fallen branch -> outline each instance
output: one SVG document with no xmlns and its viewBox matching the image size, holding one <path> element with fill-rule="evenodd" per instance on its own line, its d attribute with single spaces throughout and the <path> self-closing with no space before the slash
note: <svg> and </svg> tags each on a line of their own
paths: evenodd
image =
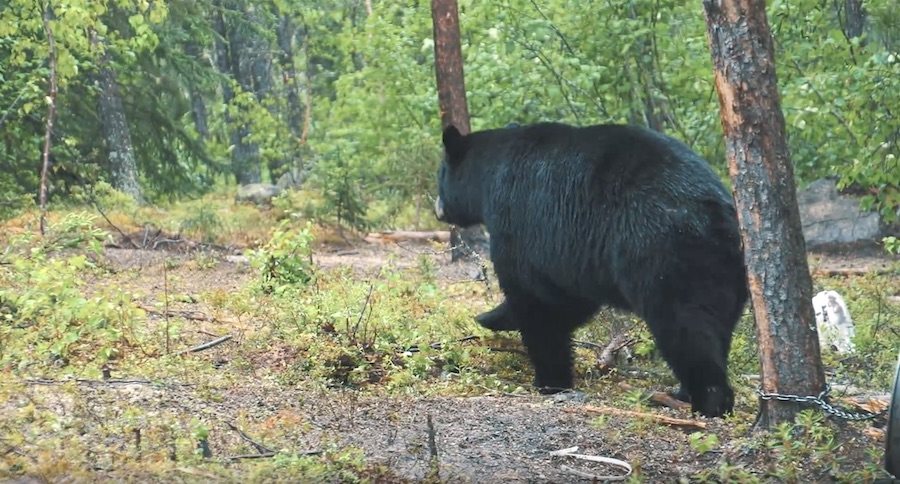
<svg viewBox="0 0 900 484">
<path fill-rule="evenodd" d="M 458 343 L 477 340 L 481 338 L 475 335 L 471 335 L 456 340 Z M 403 350 L 403 352 L 414 353 L 421 351 L 419 345 L 413 345 Z M 432 349 L 439 350 L 443 348 L 443 343 L 435 342 L 436 343 L 431 343 L 427 346 Z"/>
<path fill-rule="evenodd" d="M 636 340 L 632 338 L 626 333 L 621 333 L 612 338 L 605 348 L 601 352 L 597 361 L 597 366 L 601 374 L 609 373 L 615 366 L 615 362 L 616 356 L 620 350 L 634 344 Z"/>
<path fill-rule="evenodd" d="M 266 452 L 267 453 L 237 455 L 226 457 L 227 460 L 235 461 L 245 459 L 254 459 L 269 458 L 273 457 L 278 454 L 274 452 Z"/>
<path fill-rule="evenodd" d="M 225 457 L 225 460 L 229 460 L 234 461 L 238 460 L 253 459 L 269 458 L 273 457 L 279 453 L 275 452 L 266 452 L 268 453 L 252 454 L 245 454 Z M 317 451 L 308 451 L 299 453 L 295 453 L 289 454 L 298 457 L 320 455 L 324 452 L 316 450 Z"/>
<path fill-rule="evenodd" d="M 269 448 L 262 444 L 257 442 L 250 437 L 244 432 L 236 426 L 230 422 L 226 422 L 226 425 L 232 430 L 238 433 L 241 439 L 253 446 L 261 454 L 275 454 L 275 451 Z"/>
<path fill-rule="evenodd" d="M 577 412 L 581 411 L 591 413 L 606 415 L 623 416 L 648 419 L 660 424 L 681 427 L 700 429 L 705 429 L 708 425 L 702 421 L 675 418 L 649 413 L 625 410 L 611 407 L 587 405 L 586 406 L 567 408 L 563 411 L 572 412 Z"/>
<path fill-rule="evenodd" d="M 648 397 L 651 402 L 661 406 L 663 406 L 677 410 L 688 410 L 692 407 L 691 403 L 682 401 L 664 392 L 653 391 L 647 393 Z M 626 391 L 632 391 L 636 389 L 633 386 L 625 382 L 620 382 L 617 386 Z"/>
<path fill-rule="evenodd" d="M 449 242 L 450 238 L 450 231 L 385 231 L 383 232 L 375 232 L 367 234 L 364 240 L 369 243 L 382 243 L 412 241 L 425 242 L 429 241 L 442 242 Z"/>
<path fill-rule="evenodd" d="M 817 268 L 812 271 L 812 275 L 819 277 L 829 277 L 838 276 L 842 277 L 853 276 L 860 276 L 869 274 L 880 275 L 889 274 L 894 271 L 888 267 L 879 267 L 875 268 L 871 267 L 858 267 L 856 268 Z"/>
<path fill-rule="evenodd" d="M 193 353 L 203 351 L 212 348 L 225 342 L 233 338 L 233 336 L 229 334 L 221 337 L 193 347 L 188 349 L 182 350 L 174 354 L 177 356 L 182 355 L 188 353 Z"/>
<path fill-rule="evenodd" d="M 151 384 L 151 380 L 135 379 L 116 379 L 96 380 L 79 378 L 55 380 L 51 379 L 38 378 L 36 379 L 25 379 L 24 381 L 29 384 L 40 385 L 47 385 L 64 384 L 73 382 L 92 385 L 123 384 Z"/>
<path fill-rule="evenodd" d="M 518 348 L 508 347 L 488 347 L 488 350 L 492 352 L 505 353 L 511 353 L 520 355 L 525 357 L 529 357 L 526 351 Z"/>
<path fill-rule="evenodd" d="M 139 304 L 135 306 L 149 314 L 153 314 L 162 317 L 180 317 L 187 320 L 211 322 L 233 325 L 239 324 L 237 322 L 215 318 L 207 315 L 199 311 L 189 310 L 176 310 L 172 309 L 160 310 L 145 305 Z"/>
</svg>

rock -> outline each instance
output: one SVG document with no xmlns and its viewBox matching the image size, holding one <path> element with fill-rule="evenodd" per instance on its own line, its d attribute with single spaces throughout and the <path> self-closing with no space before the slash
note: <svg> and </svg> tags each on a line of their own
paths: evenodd
<svg viewBox="0 0 900 484">
<path fill-rule="evenodd" d="M 300 169 L 291 169 L 279 177 L 276 183 L 277 187 L 282 190 L 293 189 L 299 189 L 305 181 L 308 175 L 308 170 Z"/>
<path fill-rule="evenodd" d="M 833 348 L 840 354 L 852 353 L 855 349 L 853 339 L 855 335 L 855 327 L 846 304 L 840 295 L 834 291 L 822 291 L 815 295 L 812 301 L 814 307 L 818 333 L 821 349 Z"/>
<path fill-rule="evenodd" d="M 281 193 L 282 189 L 274 185 L 259 183 L 238 186 L 236 198 L 237 202 L 253 203 L 259 205 L 270 205 L 273 198 Z"/>
<path fill-rule="evenodd" d="M 878 241 L 880 234 L 880 215 L 876 212 L 861 212 L 858 199 L 849 196 L 839 195 L 834 180 L 822 179 L 814 182 L 805 189 L 798 192 L 798 202 L 804 237 L 808 248 L 812 247 Z"/>
</svg>

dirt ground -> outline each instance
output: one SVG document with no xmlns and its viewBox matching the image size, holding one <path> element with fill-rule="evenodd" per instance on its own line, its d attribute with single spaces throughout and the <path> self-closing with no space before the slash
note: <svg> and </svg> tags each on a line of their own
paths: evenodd
<svg viewBox="0 0 900 484">
<path fill-rule="evenodd" d="M 76 406 L 56 392 L 56 383 L 36 381 L 27 386 L 27 398 L 61 407 L 61 412 L 75 415 L 86 412 L 92 420 L 102 421 L 104 412 L 114 412 L 118 402 L 131 402 L 159 414 L 167 413 L 204 415 L 217 424 L 210 430 L 210 446 L 216 456 L 230 455 L 243 444 L 238 433 L 226 425 L 241 418 L 283 427 L 295 426 L 291 442 L 291 452 L 319 451 L 330 446 L 356 445 L 373 462 L 387 465 L 399 479 L 419 480 L 430 474 L 432 453 L 437 453 L 440 479 L 452 482 L 578 482 L 570 467 L 598 474 L 617 474 L 621 471 L 608 466 L 552 456 L 549 452 L 578 445 L 581 453 L 623 459 L 639 470 L 644 482 L 673 482 L 715 467 L 723 457 L 758 470 L 770 465 L 749 450 L 730 446 L 730 437 L 741 437 L 727 421 L 700 419 L 708 426 L 705 432 L 718 434 L 723 444 L 718 450 L 700 455 L 689 446 L 689 430 L 643 423 L 627 416 L 608 416 L 599 424 L 592 423 L 596 417 L 585 410 L 585 404 L 603 404 L 603 395 L 591 395 L 563 400 L 531 395 L 496 394 L 471 397 L 364 397 L 354 392 L 337 390 L 302 391 L 264 379 L 244 378 L 214 396 L 187 381 L 158 383 L 128 380 L 128 375 L 114 375 L 110 383 L 80 382 L 74 391 L 90 403 Z M 213 291 L 230 293 L 247 284 L 252 275 L 246 257 L 237 253 L 212 252 L 206 264 L 197 265 L 198 254 L 110 248 L 105 257 L 113 275 L 94 284 L 113 284 L 131 293 L 148 307 L 161 300 L 162 293 L 192 295 Z M 378 245 L 361 243 L 354 247 L 320 247 L 313 258 L 323 269 L 349 267 L 362 274 L 373 274 L 385 264 L 413 268 L 422 256 L 431 259 L 443 284 L 472 281 L 482 276 L 481 266 L 476 263 L 451 264 L 447 253 L 422 245 Z M 822 254 L 814 259 L 815 270 L 872 269 L 885 261 L 869 256 L 857 259 L 845 254 Z M 859 426 L 846 426 L 841 432 L 842 453 L 862 459 L 861 450 L 872 443 Z M 232 331 L 219 322 L 198 320 L 193 338 L 198 343 Z M 170 309 L 210 314 L 211 308 L 190 296 L 172 301 Z M 229 369 L 228 343 L 195 357 L 212 359 L 227 373 Z M 666 408 L 654 409 L 656 414 L 687 418 L 691 416 Z M 811 476 L 810 481 L 829 480 L 827 476 Z M 278 359 L 277 349 L 273 349 L 272 359 Z"/>
</svg>

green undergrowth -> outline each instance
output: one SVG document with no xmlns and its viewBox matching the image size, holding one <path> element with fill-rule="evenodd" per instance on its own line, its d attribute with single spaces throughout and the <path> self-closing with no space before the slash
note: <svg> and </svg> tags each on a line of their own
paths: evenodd
<svg viewBox="0 0 900 484">
<path fill-rule="evenodd" d="M 117 284 L 103 283 L 128 270 L 111 266 L 101 247 L 114 237 L 106 221 L 90 212 L 74 211 L 52 214 L 46 236 L 40 237 L 23 225 L 5 230 L 0 258 L 0 378 L 0 477 L 21 476 L 105 475 L 114 480 L 278 479 L 350 481 L 380 479 L 388 472 L 365 462 L 358 450 L 336 445 L 315 449 L 323 454 L 303 455 L 291 445 L 312 425 L 296 415 L 237 416 L 241 427 L 277 445 L 277 456 L 237 465 L 222 457 L 221 448 L 252 451 L 239 441 L 215 441 L 216 456 L 205 459 L 197 444 L 208 439 L 223 439 L 222 419 L 212 408 L 226 402 L 237 388 L 331 395 L 337 393 L 381 397 L 459 396 L 507 393 L 531 394 L 532 371 L 517 334 L 496 335 L 477 326 L 472 317 L 498 303 L 502 297 L 494 280 L 450 282 L 439 276 L 433 258 L 423 253 L 413 265 L 389 258 L 375 269 L 322 269 L 312 262 L 320 227 L 294 217 L 273 217 L 257 225 L 266 236 L 248 252 L 247 283 L 236 290 L 214 288 L 189 294 L 167 293 L 168 301 L 193 303 L 218 318 L 216 333 L 232 335 L 233 341 L 206 352 L 184 355 L 178 353 L 215 335 L 198 337 L 199 323 L 179 316 L 163 319 L 148 312 L 139 295 Z M 813 411 L 763 437 L 749 436 L 758 403 L 753 392 L 758 365 L 755 329 L 748 309 L 735 334 L 729 368 L 737 396 L 736 414 L 728 421 L 729 434 L 699 433 L 679 440 L 684 448 L 709 464 L 710 471 L 695 478 L 709 482 L 801 481 L 808 476 L 864 483 L 877 473 L 877 455 L 846 457 L 837 425 Z M 642 322 L 631 315 L 605 310 L 576 334 L 576 383 L 589 396 L 621 408 L 650 412 L 646 390 L 669 390 L 676 384 Z M 893 271 L 816 279 L 815 290 L 834 289 L 844 296 L 856 326 L 856 354 L 842 356 L 823 350 L 832 381 L 887 392 L 900 339 L 900 306 L 896 301 L 896 264 Z M 112 406 L 93 401 L 91 386 L 108 369 L 117 377 L 149 380 L 141 395 L 190 386 L 182 395 L 198 400 L 199 410 L 158 407 L 127 399 Z M 214 254 L 165 255 L 168 283 L 217 269 L 223 260 Z M 625 331 L 633 340 L 630 358 L 621 357 L 611 372 L 597 366 L 599 351 L 613 337 Z M 652 440 L 669 431 L 637 418 L 627 430 Z M 153 294 L 155 311 L 165 309 L 158 286 Z"/>
</svg>

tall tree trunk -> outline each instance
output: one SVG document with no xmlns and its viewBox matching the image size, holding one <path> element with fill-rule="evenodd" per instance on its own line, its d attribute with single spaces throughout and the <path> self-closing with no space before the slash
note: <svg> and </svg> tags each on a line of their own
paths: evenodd
<svg viewBox="0 0 900 484">
<path fill-rule="evenodd" d="M 844 0 L 843 5 L 844 15 L 843 24 L 844 32 L 848 39 L 852 39 L 862 36 L 864 29 L 866 15 L 862 4 L 862 0 Z"/>
<path fill-rule="evenodd" d="M 50 155 L 58 89 L 57 76 L 57 52 L 55 40 L 50 23 L 53 13 L 48 3 L 43 13 L 43 26 L 48 42 L 49 91 L 47 98 L 48 102 L 48 110 L 45 127 L 45 133 L 39 191 L 40 219 L 40 232 L 43 237 L 45 233 L 48 190 L 48 177 L 50 166 Z"/>
<path fill-rule="evenodd" d="M 191 104 L 191 112 L 195 127 L 202 141 L 205 141 L 209 135 L 207 109 L 202 94 L 193 81 L 189 87 L 189 93 Z M 201 62 L 201 55 L 199 46 L 195 41 L 191 40 L 185 44 L 185 52 L 197 62 Z"/>
<path fill-rule="evenodd" d="M 294 46 L 297 30 L 290 18 L 285 15 L 280 20 L 277 32 L 277 41 L 280 49 L 279 62 L 282 72 L 284 89 L 286 93 L 288 108 L 288 126 L 294 136 L 299 139 L 302 132 L 303 112 L 300 99 L 297 68 L 294 59 Z"/>
<path fill-rule="evenodd" d="M 254 92 L 254 43 L 252 39 L 253 34 L 248 32 L 248 27 L 231 25 L 223 21 L 229 46 L 229 61 L 232 75 L 244 92 Z M 247 139 L 250 134 L 250 128 L 245 122 L 233 127 L 231 135 L 232 153 L 232 170 L 239 185 L 243 185 L 261 182 L 260 151 L 258 145 Z M 243 2 L 230 2 L 234 8 L 243 10 Z"/>
<path fill-rule="evenodd" d="M 823 390 L 825 383 L 811 299 L 812 287 L 796 199 L 794 177 L 785 135 L 785 123 L 781 109 L 776 77 L 773 44 L 762 0 L 704 0 L 709 41 L 725 136 L 728 161 L 742 233 L 750 289 L 761 355 L 762 392 L 815 396 Z M 798 403 L 773 400 L 762 400 L 760 425 L 765 427 L 792 420 L 799 407 Z"/>
<path fill-rule="evenodd" d="M 470 132 L 470 127 L 465 88 L 457 4 L 456 0 L 432 0 L 432 14 L 434 34 L 435 64 L 437 86 L 442 126 L 454 125 L 463 136 Z M 468 248 L 483 250 L 485 243 L 484 228 L 477 226 L 466 229 L 451 227 L 451 255 L 453 262 L 470 256 Z"/>
<path fill-rule="evenodd" d="M 100 59 L 98 80 L 99 88 L 99 97 L 98 108 L 102 134 L 107 150 L 110 173 L 110 182 L 114 188 L 130 196 L 138 202 L 143 202 L 142 194 L 138 180 L 138 171 L 128 124 L 115 74 L 111 64 L 108 49 L 105 49 Z M 95 34 L 92 34 L 92 41 L 96 47 L 100 44 Z"/>
</svg>

